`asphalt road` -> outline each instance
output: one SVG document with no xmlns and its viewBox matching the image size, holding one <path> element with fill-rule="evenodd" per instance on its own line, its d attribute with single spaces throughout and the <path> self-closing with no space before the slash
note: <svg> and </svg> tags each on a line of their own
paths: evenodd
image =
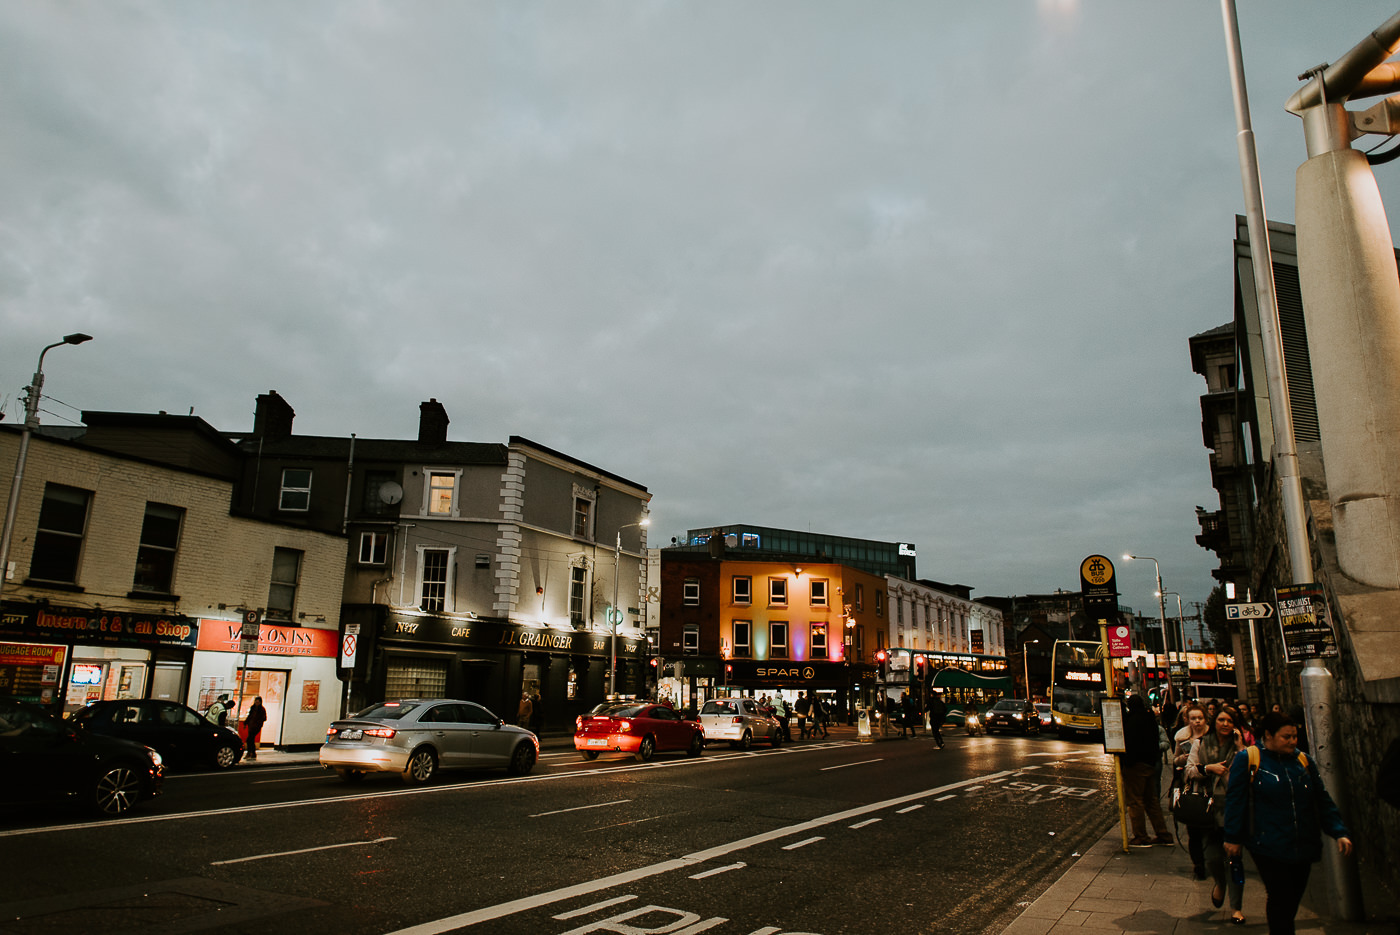
<svg viewBox="0 0 1400 935">
<path fill-rule="evenodd" d="M 714 745 L 698 758 L 664 754 L 648 765 L 612 756 L 585 763 L 567 748 L 550 743 L 531 776 L 450 772 L 428 787 L 406 787 L 395 776 L 372 777 L 353 787 L 309 764 L 168 776 L 164 795 L 123 820 L 94 822 L 59 811 L 0 815 L 0 844 L 6 856 L 0 876 L 0 933 L 296 933 L 581 933 L 760 935 L 1000 932 L 1114 822 L 1111 762 L 1097 745 L 1047 739 L 951 735 L 942 752 L 925 737 L 863 744 L 835 738 L 743 753 Z"/>
</svg>

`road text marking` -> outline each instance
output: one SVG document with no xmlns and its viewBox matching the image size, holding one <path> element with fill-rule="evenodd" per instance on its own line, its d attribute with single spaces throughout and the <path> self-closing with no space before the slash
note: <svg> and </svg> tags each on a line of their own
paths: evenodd
<svg viewBox="0 0 1400 935">
<path fill-rule="evenodd" d="M 552 916 L 556 920 L 566 920 L 594 912 L 636 899 L 636 895 L 626 895 L 606 900 L 568 912 Z"/>
</svg>

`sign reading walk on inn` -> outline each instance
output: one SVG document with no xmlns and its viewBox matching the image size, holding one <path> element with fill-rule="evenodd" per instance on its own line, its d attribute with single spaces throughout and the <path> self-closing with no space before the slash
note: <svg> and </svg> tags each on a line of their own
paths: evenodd
<svg viewBox="0 0 1400 935">
<path fill-rule="evenodd" d="M 1310 658 L 1337 655 L 1336 642 L 1322 591 L 1314 583 L 1276 588 L 1277 614 L 1287 662 L 1303 662 Z"/>
</svg>

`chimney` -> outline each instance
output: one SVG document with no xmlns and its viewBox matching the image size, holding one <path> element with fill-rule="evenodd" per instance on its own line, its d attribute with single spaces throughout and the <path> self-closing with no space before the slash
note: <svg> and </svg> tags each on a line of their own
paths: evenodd
<svg viewBox="0 0 1400 935">
<path fill-rule="evenodd" d="M 291 437 L 295 413 L 291 406 L 273 389 L 266 394 L 258 395 L 256 402 L 254 433 L 255 437 L 271 439 Z"/>
<path fill-rule="evenodd" d="M 424 444 L 444 444 L 447 439 L 447 429 L 450 421 L 446 412 L 445 407 L 434 398 L 420 404 L 420 420 L 418 442 Z"/>
</svg>

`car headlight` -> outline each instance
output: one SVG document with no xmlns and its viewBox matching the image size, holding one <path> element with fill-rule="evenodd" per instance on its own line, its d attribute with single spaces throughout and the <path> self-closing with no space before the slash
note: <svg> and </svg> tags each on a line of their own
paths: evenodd
<svg viewBox="0 0 1400 935">
<path fill-rule="evenodd" d="M 163 760 L 159 752 L 151 748 L 147 748 L 147 754 L 153 766 L 160 767 L 163 765 Z"/>
<path fill-rule="evenodd" d="M 1024 715 L 1020 713 L 1016 713 L 1015 715 L 1014 713 L 1014 718 L 1019 720 L 1024 718 Z"/>
</svg>

